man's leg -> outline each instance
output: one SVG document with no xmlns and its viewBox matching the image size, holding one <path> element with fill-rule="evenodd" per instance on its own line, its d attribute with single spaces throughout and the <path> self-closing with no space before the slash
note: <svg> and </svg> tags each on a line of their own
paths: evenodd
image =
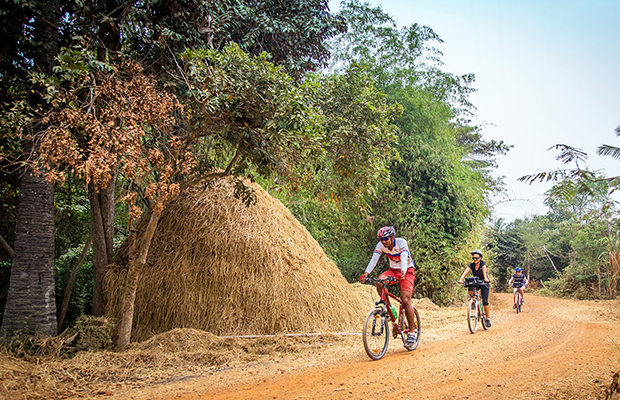
<svg viewBox="0 0 620 400">
<path fill-rule="evenodd" d="M 411 299 L 412 299 L 412 292 L 408 291 L 401 290 L 401 301 L 402 301 L 409 327 L 412 329 L 415 325 L 416 322 L 414 310 Z"/>
</svg>

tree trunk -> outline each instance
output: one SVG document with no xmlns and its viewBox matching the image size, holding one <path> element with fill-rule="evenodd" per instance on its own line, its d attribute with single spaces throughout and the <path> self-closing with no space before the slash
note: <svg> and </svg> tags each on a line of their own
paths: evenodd
<svg viewBox="0 0 620 400">
<path fill-rule="evenodd" d="M 93 307 L 92 314 L 95 316 L 104 316 L 103 291 L 103 282 L 105 267 L 113 260 L 113 239 L 114 217 L 114 204 L 115 174 L 107 187 L 99 191 L 92 182 L 88 185 L 89 192 L 91 223 L 91 235 L 93 239 L 93 301 Z"/>
<path fill-rule="evenodd" d="M 122 350 L 128 346 L 130 342 L 133 322 L 135 300 L 141 271 L 146 262 L 150 246 L 163 208 L 161 204 L 157 204 L 152 211 L 150 217 L 146 230 L 138 237 L 136 237 L 137 233 L 132 230 L 130 225 L 129 252 L 128 271 L 121 304 L 121 313 L 119 327 L 119 333 L 116 348 L 118 350 Z"/>
<path fill-rule="evenodd" d="M 0 335 L 10 337 L 23 330 L 55 336 L 57 329 L 54 272 L 54 194 L 53 189 L 42 177 L 34 176 L 32 168 L 27 166 L 21 184 L 21 193 L 17 219 L 13 261 L 5 310 Z M 33 56 L 33 69 L 44 74 L 51 74 L 59 46 L 59 37 L 58 24 L 60 12 L 60 0 L 49 0 L 39 3 L 42 12 L 35 17 L 33 34 L 36 42 L 42 43 Z M 38 156 L 37 137 L 48 128 L 40 120 L 33 123 L 31 141 L 27 148 L 26 158 L 37 161 Z M 40 95 L 45 89 L 41 87 L 35 87 L 29 102 L 44 115 L 45 111 L 45 102 Z"/>
<path fill-rule="evenodd" d="M 43 178 L 34 176 L 29 167 L 22 181 L 16 229 L 15 246 L 15 256 L 11 271 L 7 300 L 0 335 L 10 337 L 24 330 L 32 331 L 54 336 L 57 332 L 56 312 L 54 284 L 54 199 L 52 187 L 45 182 Z"/>
<path fill-rule="evenodd" d="M 68 283 L 67 284 L 64 295 L 62 304 L 59 312 L 58 319 L 58 334 L 62 333 L 62 328 L 64 320 L 69 303 L 79 267 L 82 263 L 87 253 L 91 246 L 92 242 L 92 235 L 90 235 L 87 240 L 85 244 L 82 252 L 79 258 L 76 262 L 72 270 L 72 273 Z"/>
</svg>

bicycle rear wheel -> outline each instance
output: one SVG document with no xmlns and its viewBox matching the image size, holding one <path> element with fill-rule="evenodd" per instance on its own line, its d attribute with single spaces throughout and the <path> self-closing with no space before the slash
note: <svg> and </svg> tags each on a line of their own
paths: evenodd
<svg viewBox="0 0 620 400">
<path fill-rule="evenodd" d="M 420 325 L 421 327 L 419 313 L 415 307 L 413 307 L 414 311 L 414 315 L 415 325 L 412 329 L 410 329 L 407 318 L 404 312 L 400 315 L 400 322 L 399 322 L 401 334 L 401 338 L 404 345 L 406 342 L 407 338 L 410 333 L 415 335 L 415 340 L 412 345 L 408 346 L 406 344 L 405 347 L 409 352 L 414 350 L 418 347 L 420 340 L 421 332 Z"/>
<path fill-rule="evenodd" d="M 370 311 L 366 318 L 362 335 L 365 350 L 369 357 L 374 360 L 379 360 L 384 356 L 388 348 L 389 338 L 389 319 L 384 315 L 382 310 L 377 308 Z"/>
<path fill-rule="evenodd" d="M 477 331 L 478 319 L 478 308 L 475 300 L 474 299 L 470 299 L 467 310 L 467 320 L 469 329 L 472 334 L 473 334 Z"/>
</svg>

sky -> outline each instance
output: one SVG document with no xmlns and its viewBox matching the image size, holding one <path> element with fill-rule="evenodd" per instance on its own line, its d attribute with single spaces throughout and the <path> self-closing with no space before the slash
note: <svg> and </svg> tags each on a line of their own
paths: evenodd
<svg viewBox="0 0 620 400">
<path fill-rule="evenodd" d="M 551 183 L 526 183 L 517 181 L 521 176 L 568 167 L 555 159 L 559 152 L 552 148 L 557 144 L 566 144 L 584 150 L 588 155 L 587 167 L 610 176 L 620 176 L 620 160 L 596 155 L 596 149 L 603 144 L 620 146 L 620 137 L 616 137 L 615 130 L 620 124 L 620 0 L 438 0 L 428 1 L 406 0 L 369 0 L 371 6 L 379 6 L 403 27 L 416 23 L 432 28 L 445 42 L 434 44 L 443 53 L 444 71 L 458 75 L 473 73 L 477 76 L 473 86 L 477 91 L 469 97 L 476 108 L 477 124 L 484 126 L 481 132 L 484 140 L 501 140 L 514 147 L 505 155 L 499 157 L 495 176 L 505 176 L 505 196 L 494 200 L 493 217 L 509 222 L 530 216 L 546 214 L 547 210 L 543 203 L 545 191 L 551 187 Z M 330 10 L 335 13 L 339 9 L 340 0 L 329 0 Z M 620 201 L 620 195 L 616 194 L 613 199 Z"/>
</svg>

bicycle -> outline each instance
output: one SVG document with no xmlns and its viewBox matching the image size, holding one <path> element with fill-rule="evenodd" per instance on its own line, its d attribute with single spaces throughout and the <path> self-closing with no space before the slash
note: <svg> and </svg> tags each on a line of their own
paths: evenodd
<svg viewBox="0 0 620 400">
<path fill-rule="evenodd" d="M 415 350 L 418 346 L 421 334 L 420 327 L 420 318 L 417 309 L 413 307 L 415 316 L 414 320 L 416 325 L 413 329 L 409 329 L 406 313 L 401 300 L 386 289 L 386 282 L 396 281 L 392 276 L 385 279 L 378 279 L 367 277 L 365 282 L 376 283 L 380 283 L 382 286 L 380 300 L 375 303 L 375 307 L 369 312 L 365 320 L 362 335 L 365 350 L 369 357 L 374 360 L 380 360 L 386 353 L 388 348 L 390 332 L 389 326 L 392 322 L 392 334 L 395 339 L 400 335 L 402 341 L 405 348 L 409 351 Z M 399 305 L 398 316 L 394 315 L 390 300 L 396 301 Z M 406 342 L 409 333 L 415 334 L 415 341 L 407 347 Z"/>
<path fill-rule="evenodd" d="M 514 295 L 514 306 L 513 308 L 517 311 L 515 312 L 520 313 L 522 310 L 523 301 L 523 297 L 519 289 L 522 287 L 521 285 L 512 283 L 514 284 L 512 284 Z"/>
<path fill-rule="evenodd" d="M 468 298 L 469 298 L 467 310 L 467 316 L 468 328 L 473 335 L 477 330 L 479 321 L 482 325 L 485 331 L 488 329 L 486 323 L 486 316 L 481 298 L 477 291 L 482 286 L 488 286 L 488 283 L 482 282 L 476 277 L 465 278 L 463 286 L 468 289 Z"/>
</svg>

